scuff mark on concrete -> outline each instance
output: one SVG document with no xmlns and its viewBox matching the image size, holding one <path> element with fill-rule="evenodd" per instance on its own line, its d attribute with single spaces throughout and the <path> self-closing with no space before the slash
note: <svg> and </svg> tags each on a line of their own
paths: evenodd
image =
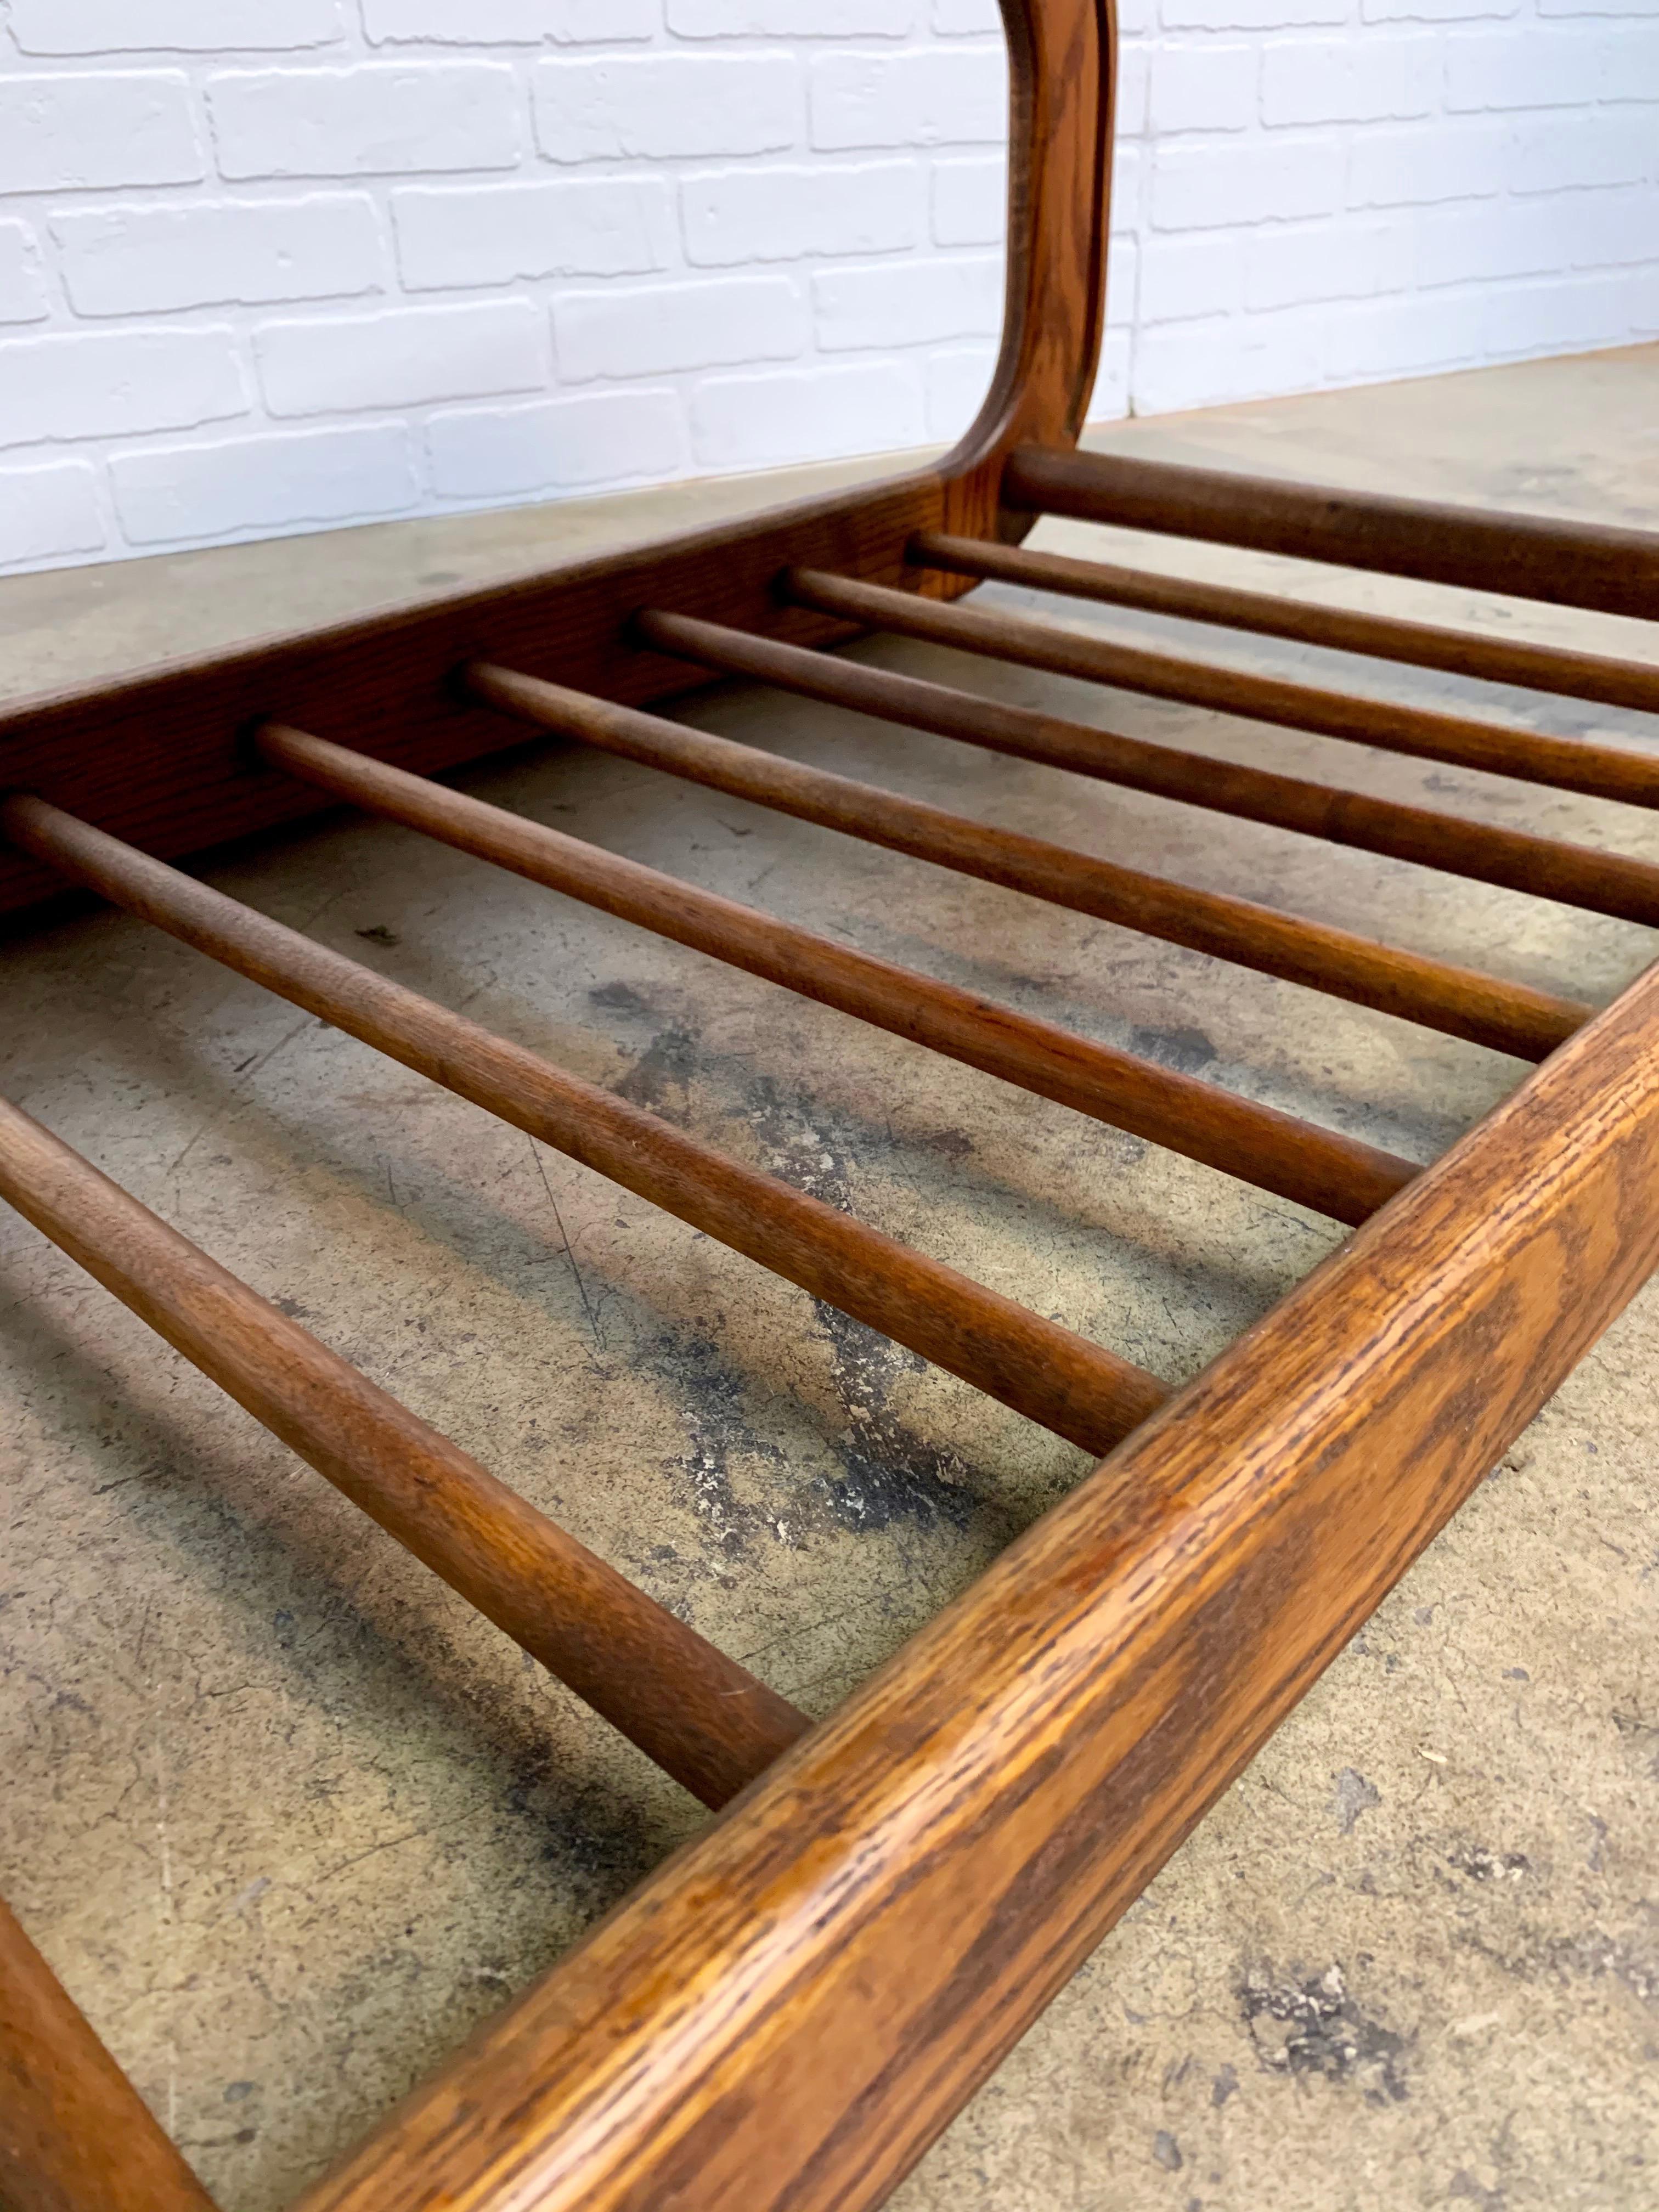
<svg viewBox="0 0 1659 2212">
<path fill-rule="evenodd" d="M 1334 1778 L 1331 1807 L 1341 1833 L 1349 1834 L 1363 1814 L 1382 1804 L 1381 1793 L 1365 1777 L 1352 1767 L 1344 1769 Z"/>
<path fill-rule="evenodd" d="M 1247 1971 L 1238 1991 L 1240 2006 L 1265 2070 L 1297 2075 L 1318 2075 L 1333 2082 L 1356 2082 L 1368 2102 L 1380 2106 L 1405 2101 L 1408 2094 L 1403 2069 L 1407 2039 L 1364 2014 L 1348 1990 L 1344 1970 L 1339 1962 L 1312 1978 L 1280 1977 L 1265 1962 Z"/>
</svg>

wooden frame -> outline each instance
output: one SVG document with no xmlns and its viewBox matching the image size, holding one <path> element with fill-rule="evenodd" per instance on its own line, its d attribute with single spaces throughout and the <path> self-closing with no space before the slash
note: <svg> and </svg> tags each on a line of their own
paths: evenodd
<svg viewBox="0 0 1659 2212">
<path fill-rule="evenodd" d="M 850 663 L 822 648 L 872 626 L 1583 792 L 1659 804 L 1659 769 L 1641 755 L 1121 649 L 951 602 L 988 575 L 1639 708 L 1659 707 L 1659 669 L 1299 605 L 1020 550 L 1036 512 L 1064 513 L 1647 617 L 1659 616 L 1659 537 L 1322 492 L 1074 452 L 1100 342 L 1114 46 L 1105 0 L 1005 0 L 1013 80 L 1012 244 L 1004 350 L 985 411 L 956 453 L 900 481 L 480 593 L 31 705 L 0 720 L 0 908 L 88 885 L 646 1194 L 1073 1437 L 1111 1453 L 1091 1479 L 817 1729 L 13 1109 L 0 1109 L 0 1193 L 712 1807 L 719 1817 L 301 2200 L 303 2212 L 874 2207 L 963 2103 L 1659 1261 L 1659 973 L 1601 1012 L 994 830 L 689 731 L 643 709 L 718 672 L 750 675 L 1027 758 L 1651 923 L 1659 921 L 1659 868 L 1207 760 Z M 1177 1397 L 1136 1368 L 198 884 L 165 863 L 348 799 L 1359 1225 L 1350 1243 Z M 1426 1171 L 717 899 L 425 781 L 517 739 L 505 716 L 1545 1063 L 1497 1111 Z M 0 1909 L 0 2194 L 21 2207 L 163 2212 L 210 2203 L 12 1918 Z"/>
</svg>

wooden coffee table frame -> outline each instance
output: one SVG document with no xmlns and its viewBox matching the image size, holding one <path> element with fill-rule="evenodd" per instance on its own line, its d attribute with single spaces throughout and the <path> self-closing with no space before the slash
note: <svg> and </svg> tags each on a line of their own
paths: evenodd
<svg viewBox="0 0 1659 2212">
<path fill-rule="evenodd" d="M 1106 1456 L 1093 1474 L 825 1723 L 815 1727 L 13 1108 L 0 1108 L 0 1193 L 720 1814 L 300 2201 L 303 2212 L 874 2207 L 953 2117 L 1659 1261 L 1659 972 L 1600 1012 L 1236 900 L 1199 892 L 692 732 L 647 709 L 718 674 L 747 675 L 982 746 L 1656 925 L 1659 867 L 1193 756 L 851 662 L 824 648 L 876 629 L 1633 804 L 1659 804 L 1659 763 L 1640 754 L 1144 652 L 955 602 L 984 576 L 1635 708 L 1659 708 L 1659 669 L 1022 550 L 1033 517 L 1050 512 L 1650 618 L 1659 615 L 1659 536 L 1304 488 L 1074 451 L 1098 356 L 1115 33 L 1103 0 L 1004 0 L 1013 81 L 1009 294 L 1001 363 L 975 428 L 939 465 L 884 484 L 535 579 L 33 703 L 0 720 L 0 909 L 88 886 L 538 1134 Z M 1357 1225 L 1351 1240 L 1183 1391 L 288 931 L 166 864 L 349 799 Z M 427 780 L 522 739 L 525 721 L 841 830 L 1540 1061 L 1502 1106 L 1425 1171 L 508 817 Z M 210 2202 L 15 1920 L 0 1906 L 0 2197 L 28 2212 L 198 2212 Z"/>
</svg>

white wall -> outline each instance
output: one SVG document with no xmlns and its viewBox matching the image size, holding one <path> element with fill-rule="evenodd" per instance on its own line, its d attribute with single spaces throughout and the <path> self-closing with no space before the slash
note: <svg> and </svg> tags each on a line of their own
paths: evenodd
<svg viewBox="0 0 1659 2212">
<path fill-rule="evenodd" d="M 1142 91 L 1126 66 L 1121 94 L 1126 123 L 1145 115 L 1139 142 L 1127 141 L 1115 217 L 1138 248 L 1133 316 L 1109 363 L 1115 395 L 1137 414 L 1439 371 L 1659 337 L 1659 0 L 1125 0 L 1126 62 L 1146 73 Z"/>
<path fill-rule="evenodd" d="M 0 572 L 924 443 L 957 433 L 982 391 L 1000 313 L 1004 63 L 993 0 L 4 0 L 0 87 Z M 1146 412 L 1659 335 L 1659 0 L 1125 0 L 1110 334 L 1096 413 Z"/>
</svg>

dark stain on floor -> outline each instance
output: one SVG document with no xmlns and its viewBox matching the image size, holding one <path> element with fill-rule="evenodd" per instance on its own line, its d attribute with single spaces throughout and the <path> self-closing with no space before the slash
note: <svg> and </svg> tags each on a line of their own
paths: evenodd
<svg viewBox="0 0 1659 2212">
<path fill-rule="evenodd" d="M 1198 1074 L 1214 1065 L 1218 1058 L 1217 1049 L 1207 1034 L 1194 1026 L 1168 1030 L 1137 1025 L 1130 1032 L 1129 1049 L 1136 1054 L 1184 1073 Z"/>
<path fill-rule="evenodd" d="M 964 1529 L 981 1506 L 963 1461 L 916 1433 L 893 1407 L 894 1388 L 927 1364 L 917 1355 L 823 1299 L 813 1300 L 817 1324 L 827 1342 L 846 1425 L 826 1441 L 839 1463 L 838 1474 L 817 1480 L 798 1509 L 809 1520 L 814 1505 L 842 1528 L 877 1533 L 904 1522 L 920 1529 Z M 818 1202 L 854 1215 L 853 1184 L 866 1132 L 829 1107 L 727 1055 L 710 1055 L 683 1009 L 671 1012 L 659 994 L 615 980 L 588 992 L 590 1004 L 601 1012 L 652 1024 L 650 1039 L 616 1089 L 617 1095 L 678 1124 L 688 1119 L 690 1085 L 700 1069 L 718 1094 L 736 1089 L 766 1171 Z M 744 1411 L 751 1379 L 726 1363 L 711 1340 L 665 1340 L 652 1363 L 673 1378 L 685 1396 L 691 1439 L 683 1460 L 702 1519 L 712 1525 L 727 1554 L 738 1556 L 754 1537 L 779 1525 L 769 1512 L 741 1504 L 732 1492 L 729 1472 L 734 1454 L 752 1452 L 778 1462 L 781 1453 L 761 1439 Z M 954 1160 L 973 1147 L 958 1132 L 946 1131 L 931 1146 Z"/>
<path fill-rule="evenodd" d="M 1378 2105 L 1404 2101 L 1409 2094 L 1402 2071 L 1407 2039 L 1364 2013 L 1349 1992 L 1344 1968 L 1336 1963 L 1313 1978 L 1281 1977 L 1266 1961 L 1248 1971 L 1238 1989 L 1239 2003 L 1264 2070 L 1295 2075 L 1320 2075 L 1334 2082 L 1356 2082 L 1368 2102 Z"/>
<path fill-rule="evenodd" d="M 818 1325 L 830 1344 L 836 1384 L 846 1416 L 846 1430 L 831 1442 L 842 1472 L 823 1486 L 823 1500 L 840 1525 L 855 1530 L 880 1530 L 905 1520 L 922 1528 L 966 1528 L 977 1504 L 968 1484 L 968 1469 L 957 1455 L 931 1444 L 905 1423 L 890 1402 L 896 1382 L 927 1364 L 920 1356 L 822 1299 L 814 1301 Z M 857 1164 L 852 1135 L 836 1115 L 764 1076 L 750 1083 L 746 1103 L 748 1116 L 780 1174 L 794 1187 L 842 1212 L 854 1213 L 852 1180 Z"/>
</svg>

